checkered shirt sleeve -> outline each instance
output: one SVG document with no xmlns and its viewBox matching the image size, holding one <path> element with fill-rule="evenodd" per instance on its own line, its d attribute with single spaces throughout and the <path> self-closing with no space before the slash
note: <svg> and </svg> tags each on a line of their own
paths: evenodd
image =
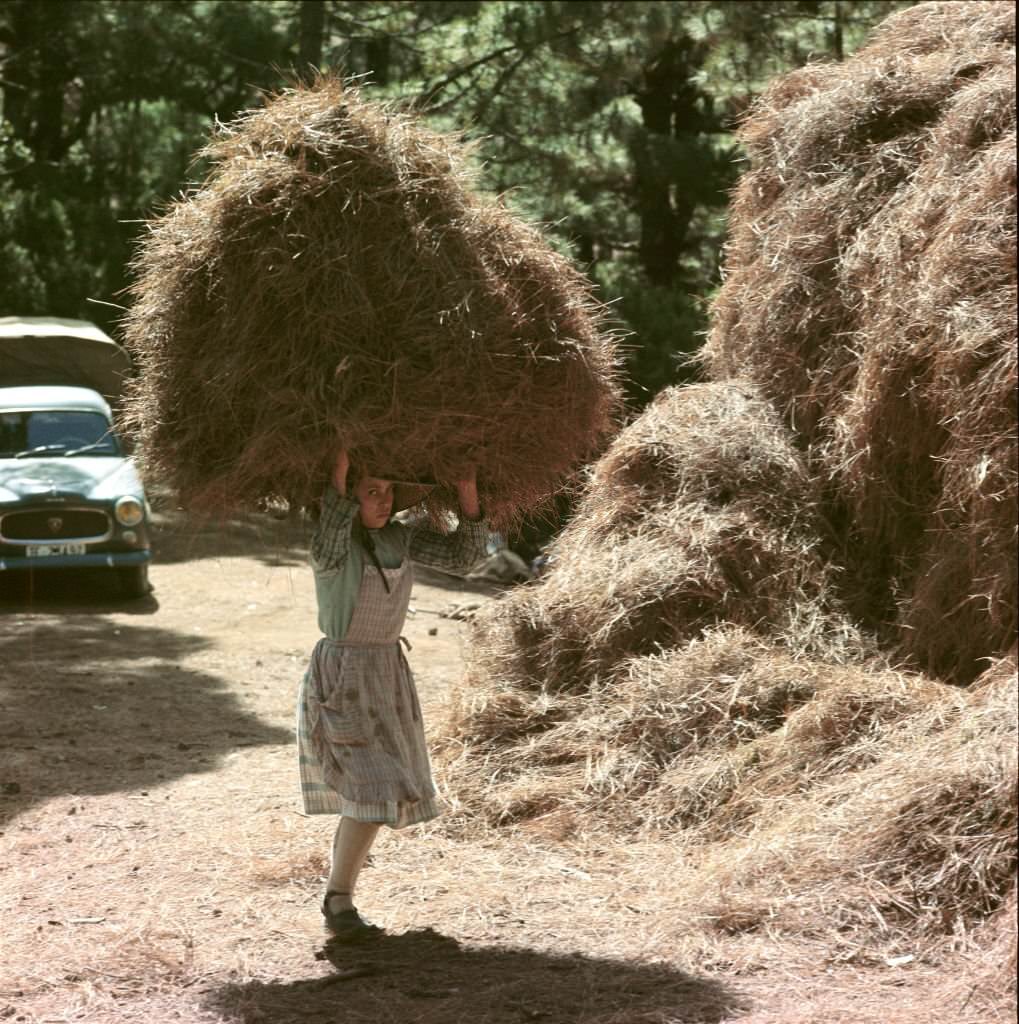
<svg viewBox="0 0 1019 1024">
<path fill-rule="evenodd" d="M 449 534 L 443 534 L 423 524 L 412 528 L 408 549 L 410 558 L 417 563 L 450 573 L 457 574 L 467 573 L 485 557 L 488 534 L 488 526 L 484 517 L 474 522 L 461 516 L 457 528 Z"/>
<path fill-rule="evenodd" d="M 337 571 L 344 565 L 350 552 L 353 521 L 359 506 L 356 501 L 341 494 L 330 484 L 323 497 L 321 515 L 312 538 L 310 553 L 313 567 L 316 571 L 324 572 Z"/>
</svg>

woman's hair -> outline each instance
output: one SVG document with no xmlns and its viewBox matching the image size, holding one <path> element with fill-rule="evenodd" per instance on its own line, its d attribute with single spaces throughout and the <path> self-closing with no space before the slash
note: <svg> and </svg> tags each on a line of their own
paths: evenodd
<svg viewBox="0 0 1019 1024">
<path fill-rule="evenodd" d="M 348 496 L 364 478 L 372 478 L 382 480 L 390 480 L 391 478 L 387 476 L 377 474 L 367 468 L 361 466 L 357 466 L 351 463 L 348 469 L 346 486 Z"/>
<path fill-rule="evenodd" d="M 367 552 L 373 564 L 379 573 L 387 593 L 392 591 L 376 552 L 373 538 L 358 516 L 354 520 L 352 527 L 352 536 Z M 363 478 L 371 476 L 363 467 L 358 467 L 351 463 L 348 468 L 346 484 L 347 496 L 352 496 L 352 492 Z"/>
<path fill-rule="evenodd" d="M 387 594 L 391 593 L 391 589 L 383 568 L 376 552 L 374 541 L 369 531 L 357 517 L 352 524 L 352 536 L 367 552 L 374 566 L 378 570 Z"/>
</svg>

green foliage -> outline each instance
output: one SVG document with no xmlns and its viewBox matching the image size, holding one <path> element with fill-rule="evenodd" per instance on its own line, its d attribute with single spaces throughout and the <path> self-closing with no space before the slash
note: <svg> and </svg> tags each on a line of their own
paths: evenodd
<svg viewBox="0 0 1019 1024">
<path fill-rule="evenodd" d="M 147 216 L 188 184 L 190 162 L 215 117 L 225 122 L 268 90 L 308 73 L 308 62 L 370 81 L 377 95 L 406 102 L 438 126 L 476 139 L 483 187 L 499 193 L 588 270 L 629 331 L 630 395 L 636 405 L 688 373 L 682 359 L 701 342 L 707 297 L 716 285 L 726 202 L 738 168 L 732 125 L 770 76 L 811 59 L 838 59 L 858 45 L 869 26 L 903 3 L 895 0 L 742 0 L 726 3 L 643 0 L 322 0 L 264 0 L 254 3 L 213 0 L 8 0 L 0 6 L 0 259 L 0 313 L 82 316 L 112 326 L 116 304 L 126 281 L 132 243 Z"/>
<path fill-rule="evenodd" d="M 6 270 L 0 288 L 0 315 L 57 315 L 88 318 L 110 328 L 118 313 L 116 305 L 126 282 L 132 243 L 145 217 L 185 185 L 189 164 L 215 116 L 229 117 L 256 98 L 252 83 L 268 86 L 280 81 L 274 64 L 284 64 L 289 40 L 284 18 L 293 11 L 290 2 L 249 5 L 219 2 L 119 2 L 108 0 L 8 0 L 0 9 L 0 53 L 3 63 L 0 151 L 0 249 Z"/>
<path fill-rule="evenodd" d="M 0 264 L 5 269 L 0 278 L 0 310 L 15 310 L 29 315 L 45 312 L 52 289 L 66 287 L 73 274 L 73 264 L 66 258 L 70 235 L 67 213 L 59 198 L 17 188 L 15 184 L 18 172 L 30 163 L 31 153 L 26 145 L 14 137 L 10 124 L 0 120 Z"/>
<path fill-rule="evenodd" d="M 635 282 L 621 282 L 617 289 L 621 297 L 618 311 L 623 321 L 633 332 L 632 338 L 624 344 L 627 398 L 635 408 L 645 405 L 654 395 L 658 382 L 693 381 L 697 376 L 688 359 L 701 344 L 707 326 L 706 303 L 704 299 L 685 290 L 648 284 L 638 278 Z"/>
</svg>

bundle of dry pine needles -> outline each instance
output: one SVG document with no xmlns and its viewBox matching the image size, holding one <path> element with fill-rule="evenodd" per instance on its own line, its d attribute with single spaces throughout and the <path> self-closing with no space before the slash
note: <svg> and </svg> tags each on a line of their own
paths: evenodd
<svg viewBox="0 0 1019 1024">
<path fill-rule="evenodd" d="M 841 65 L 812 65 L 778 80 L 764 95 L 741 130 L 752 161 L 733 202 L 726 282 L 716 300 L 705 360 L 712 377 L 755 381 L 796 432 L 813 474 L 830 482 L 826 496 L 835 556 L 846 568 L 844 595 L 856 615 L 921 670 L 960 682 L 972 681 L 986 658 L 1007 650 L 1016 631 L 1017 587 L 1014 553 L 1017 514 L 1016 363 L 1015 7 L 1009 2 L 919 4 L 886 20 L 863 51 Z"/>
<path fill-rule="evenodd" d="M 479 619 L 471 647 L 477 676 L 507 679 L 528 689 L 581 691 L 628 658 L 670 648 L 694 638 L 715 622 L 732 622 L 786 640 L 792 650 L 843 657 L 846 650 L 857 651 L 864 643 L 831 598 L 830 569 L 819 555 L 812 488 L 801 458 L 771 407 L 748 386 L 723 384 L 665 390 L 635 422 L 619 434 L 595 467 L 578 513 L 549 550 L 553 568 L 536 586 L 518 588 Z"/>
<path fill-rule="evenodd" d="M 212 164 L 204 183 L 152 223 L 135 259 L 134 303 L 124 321 L 125 339 L 142 371 L 127 400 L 126 428 L 136 436 L 143 463 L 194 507 L 223 510 L 277 495 L 304 503 L 319 496 L 340 443 L 363 469 L 398 479 L 455 481 L 470 462 L 479 465 L 482 497 L 492 519 L 505 520 L 548 495 L 609 428 L 617 400 L 615 340 L 586 280 L 535 231 L 474 189 L 465 147 L 335 78 L 322 78 L 311 87 L 291 89 L 222 128 L 201 155 Z M 437 508 L 455 502 L 453 491 L 432 494 Z"/>
<path fill-rule="evenodd" d="M 704 365 L 717 382 L 665 393 L 613 443 L 594 469 L 576 518 L 554 544 L 549 573 L 491 606 L 474 624 L 467 678 L 441 742 L 441 762 L 464 815 L 564 834 L 598 828 L 670 831 L 700 865 L 701 886 L 687 884 L 690 911 L 732 931 L 763 928 L 965 944 L 970 927 L 1015 909 L 1016 831 L 1016 408 L 1014 7 L 999 3 L 921 3 L 889 19 L 860 54 L 841 65 L 808 67 L 775 83 L 742 128 L 752 161 L 733 210 L 729 273 L 718 300 Z"/>
</svg>

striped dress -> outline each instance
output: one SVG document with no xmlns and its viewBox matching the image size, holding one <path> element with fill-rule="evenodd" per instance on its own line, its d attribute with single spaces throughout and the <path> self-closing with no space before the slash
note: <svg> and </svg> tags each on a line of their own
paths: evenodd
<svg viewBox="0 0 1019 1024">
<path fill-rule="evenodd" d="M 395 522 L 370 532 L 382 572 L 372 564 L 363 545 L 352 535 L 357 503 L 328 489 L 311 551 L 319 609 L 319 623 L 325 635 L 316 645 L 299 693 L 297 713 L 298 756 L 303 807 L 307 814 L 340 814 L 397 828 L 435 818 L 440 811 L 426 747 L 419 700 L 400 637 L 410 599 L 414 561 L 450 572 L 465 572 L 484 557 L 487 532 L 484 522 L 461 521 L 455 532 L 445 535 L 424 527 L 409 528 Z"/>
</svg>

